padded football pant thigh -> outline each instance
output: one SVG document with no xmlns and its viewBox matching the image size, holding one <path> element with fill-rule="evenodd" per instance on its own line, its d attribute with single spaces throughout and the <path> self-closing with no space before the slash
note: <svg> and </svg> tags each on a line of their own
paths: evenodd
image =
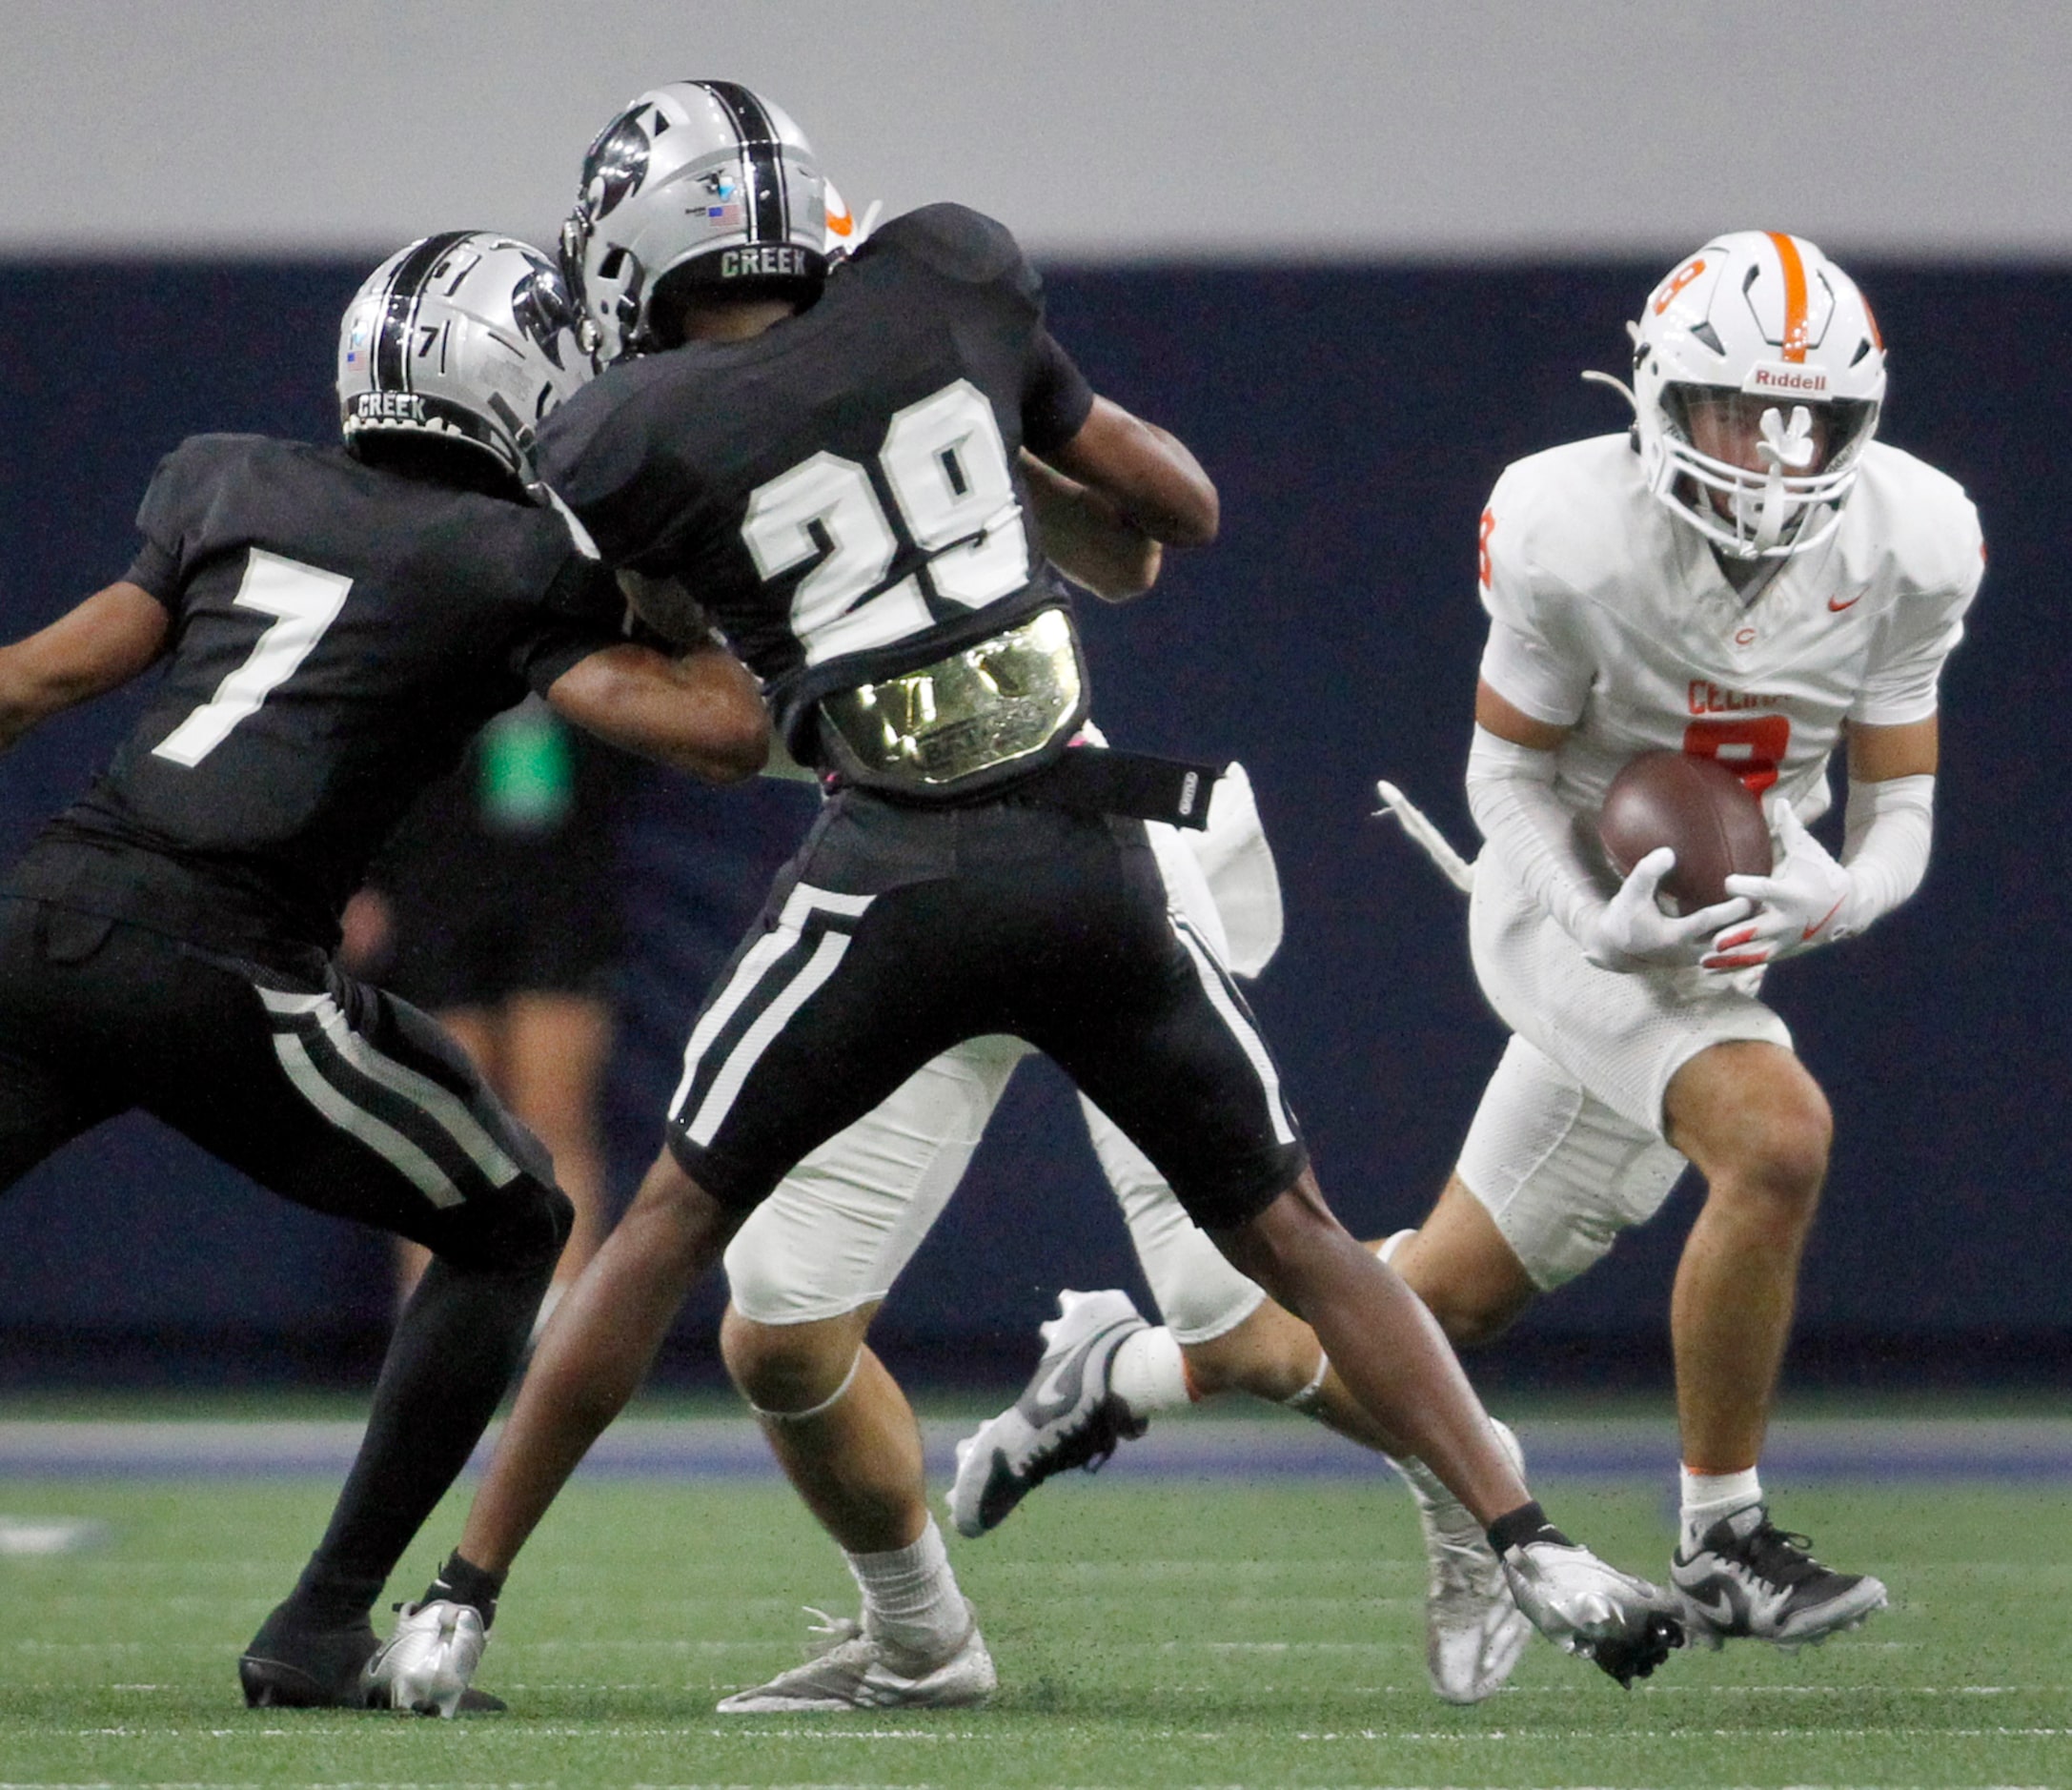
<svg viewBox="0 0 2072 1790">
<path fill-rule="evenodd" d="M 1183 1346 L 1209 1342 L 1235 1329 L 1267 1299 L 1263 1290 L 1230 1265 L 1209 1237 L 1190 1219 L 1170 1188 L 1150 1162 L 1093 1103 L 1082 1095 L 1081 1103 L 1097 1157 L 1121 1206 L 1138 1259 L 1166 1325 Z"/>
<path fill-rule="evenodd" d="M 1684 1158 L 1653 1131 L 1623 1119 L 1527 1040 L 1514 1033 L 1484 1091 L 1458 1157 L 1457 1173 L 1470 1193 L 1481 1204 L 1536 1287 L 1549 1292 L 1582 1273 L 1610 1251 L 1622 1231 L 1650 1221 L 1665 1202 L 1687 1165 Z"/>
<path fill-rule="evenodd" d="M 555 1186 L 545 1150 L 499 1105 L 457 1046 L 428 1016 L 379 990 L 328 968 L 320 979 L 185 956 L 179 961 L 178 1004 L 137 1101 L 210 1151 L 296 1204 L 413 1238 L 439 1257 L 468 1266 L 525 1270 L 554 1263 L 568 1233 L 572 1208 Z"/>
<path fill-rule="evenodd" d="M 996 1036 L 969 1040 L 929 1062 L 865 1115 L 811 1152 L 750 1215 L 730 1243 L 724 1257 L 732 1303 L 742 1315 L 765 1325 L 798 1324 L 842 1315 L 885 1296 L 956 1190 L 1015 1067 L 1029 1048 L 1019 1040 Z"/>
<path fill-rule="evenodd" d="M 38 902 L 0 897 L 0 1192 L 5 1190 L 68 1142 L 131 1105 L 122 1040 L 95 1037 L 92 1024 L 80 1024 L 75 989 L 94 973 L 65 955 L 74 951 L 92 957 L 108 933 L 107 923 L 52 911 Z M 52 917 L 58 921 L 58 937 L 51 939 Z"/>
<path fill-rule="evenodd" d="M 69 1142 L 112 1115 L 114 1109 L 99 1109 L 78 1097 L 63 1081 L 35 1065 L 0 1051 L 0 1193 L 4 1191 Z"/>
<path fill-rule="evenodd" d="M 1234 1226 L 1249 1218 L 1296 1179 L 1306 1158 L 1270 1055 L 1237 990 L 1191 927 L 1168 915 L 1166 891 L 1141 829 L 1032 809 L 975 815 L 955 873 L 857 896 L 796 879 L 782 886 L 695 1022 L 670 1121 L 670 1146 L 682 1169 L 720 1203 L 742 1210 L 759 1203 L 803 1156 L 889 1095 L 922 1064 L 965 1039 L 1001 1032 L 1023 1038 L 1051 1056 L 1155 1163 L 1199 1223 Z"/>
<path fill-rule="evenodd" d="M 1298 1178 L 1308 1160 L 1297 1125 L 1282 1092 L 1277 1067 L 1247 1004 L 1205 941 L 1181 917 L 1158 914 L 1155 934 L 1107 977 L 1093 977 L 1062 990 L 1028 1034 L 1151 1163 L 1195 1224 L 1207 1229 L 1232 1228 L 1253 1217 Z"/>
</svg>

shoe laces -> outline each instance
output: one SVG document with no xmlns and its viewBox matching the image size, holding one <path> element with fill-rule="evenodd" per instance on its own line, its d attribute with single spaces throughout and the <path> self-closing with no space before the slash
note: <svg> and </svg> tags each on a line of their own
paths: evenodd
<svg viewBox="0 0 2072 1790">
<path fill-rule="evenodd" d="M 809 1635 L 822 1637 L 809 1643 L 809 1658 L 823 1658 L 847 1643 L 864 1638 L 865 1632 L 862 1623 L 853 1618 L 830 1614 L 814 1606 L 803 1606 L 804 1614 L 819 1619 L 808 1630 Z"/>
<path fill-rule="evenodd" d="M 1779 1530 L 1766 1516 L 1751 1534 L 1738 1541 L 1732 1551 L 1764 1579 L 1779 1585 L 1794 1586 L 1823 1575 L 1829 1570 L 1811 1556 L 1811 1537 L 1804 1535 Z"/>
</svg>

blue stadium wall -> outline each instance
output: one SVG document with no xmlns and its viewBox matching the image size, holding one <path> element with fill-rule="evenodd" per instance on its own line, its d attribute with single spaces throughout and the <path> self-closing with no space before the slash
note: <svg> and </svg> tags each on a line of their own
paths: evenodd
<svg viewBox="0 0 2072 1790">
<path fill-rule="evenodd" d="M 1134 607 L 1083 606 L 1104 724 L 1119 744 L 1242 759 L 1251 770 L 1287 884 L 1289 941 L 1255 993 L 1333 1203 L 1367 1234 L 1412 1223 L 1440 1185 L 1502 1038 L 1471 980 L 1460 900 L 1372 809 L 1376 775 L 1404 783 L 1458 841 L 1471 837 L 1459 781 L 1482 621 L 1472 588 L 1476 516 L 1501 465 L 1542 445 L 1622 425 L 1616 397 L 1576 379 L 1583 367 L 1622 370 L 1625 321 L 1656 269 L 1600 265 L 1056 271 L 1051 318 L 1099 386 L 1190 440 L 1223 489 L 1224 537 L 1210 552 L 1174 557 L 1159 592 Z M 1981 505 L 1993 563 L 1969 639 L 1949 670 L 1938 849 L 1925 891 L 1869 939 L 1783 967 L 1771 988 L 1837 1109 L 1834 1172 L 1805 1273 L 1796 1370 L 1802 1377 L 1901 1382 L 2034 1375 L 2072 1360 L 2067 920 L 2064 681 L 2072 662 L 2072 471 L 2062 370 L 2072 362 L 2072 272 L 1859 267 L 1894 350 L 1885 436 L 1956 474 Z M 205 428 L 327 436 L 333 329 L 360 268 L 317 262 L 0 266 L 0 454 L 5 470 L 0 629 L 17 636 L 124 569 L 135 503 L 160 452 Z M 389 1284 L 378 1239 L 273 1201 L 148 1120 L 128 1118 L 75 1145 L 0 1199 L 0 1381 L 355 1376 L 378 1349 Z M 1023 1069 L 965 1189 L 880 1320 L 887 1352 L 919 1378 L 1016 1371 L 1058 1287 L 1139 1282 L 1062 1077 L 1036 1063 Z M 640 788 L 613 882 L 631 911 L 634 944 L 608 1121 L 621 1197 L 650 1156 L 694 1002 L 803 825 L 811 796 L 789 786 L 714 795 L 658 773 Z M 1484 1357 L 1491 1373 L 1644 1380 L 1663 1372 L 1669 1275 L 1696 1198 L 1688 1182 L 1664 1214 Z M 121 699 L 58 722 L 0 764 L 0 846 L 10 852 L 106 758 L 130 710 Z M 715 1288 L 690 1305 L 669 1359 L 680 1374 L 710 1375 Z"/>
</svg>

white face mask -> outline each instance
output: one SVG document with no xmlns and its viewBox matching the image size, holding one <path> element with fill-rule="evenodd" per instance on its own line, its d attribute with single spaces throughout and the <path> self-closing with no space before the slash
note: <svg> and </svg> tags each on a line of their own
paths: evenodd
<svg viewBox="0 0 2072 1790">
<path fill-rule="evenodd" d="M 1772 405 L 1761 413 L 1757 453 L 1768 468 L 1758 488 L 1741 481 L 1733 492 L 1732 508 L 1737 533 L 1749 539 L 1758 556 L 1778 544 L 1787 523 L 1806 505 L 1787 496 L 1787 478 L 1802 473 L 1813 464 L 1819 450 L 1814 438 L 1812 413 L 1803 405 L 1794 406 L 1789 426 L 1782 421 L 1778 409 Z"/>
<path fill-rule="evenodd" d="M 1853 455 L 1833 451 L 1834 420 L 1802 403 L 1786 410 L 1763 397 L 1735 393 L 1707 394 L 1686 401 L 1681 434 L 1665 438 L 1661 474 L 1666 487 L 1687 492 L 1672 505 L 1733 557 L 1753 559 L 1802 552 L 1825 539 L 1838 519 L 1838 502 L 1854 479 Z"/>
</svg>

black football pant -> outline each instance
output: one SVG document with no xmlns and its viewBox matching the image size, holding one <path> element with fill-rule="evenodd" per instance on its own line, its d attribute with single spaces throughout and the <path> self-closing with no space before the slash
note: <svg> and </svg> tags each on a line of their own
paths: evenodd
<svg viewBox="0 0 2072 1790">
<path fill-rule="evenodd" d="M 1269 1048 L 1241 995 L 1206 942 L 1172 912 L 1143 824 L 1005 800 L 960 808 L 902 807 L 853 790 L 830 803 L 694 1021 L 666 1136 L 678 1163 L 720 1204 L 749 1210 L 812 1149 L 869 1110 L 929 1060 L 965 1039 L 998 1032 L 1021 1037 L 1050 1056 L 1154 1163 L 1196 1223 L 1211 1230 L 1244 1224 L 1296 1180 L 1308 1159 Z"/>
<path fill-rule="evenodd" d="M 317 951 L 285 947 L 249 959 L 214 952 L 127 924 L 26 900 L 0 898 L 0 1190 L 92 1125 L 132 1108 L 147 1110 L 264 1186 L 304 1206 L 413 1237 L 436 1257 L 396 1327 L 363 1442 L 328 1532 L 292 1602 L 313 1627 L 361 1622 L 401 1553 L 465 1463 L 515 1372 L 572 1215 L 539 1144 L 501 1109 L 459 1050 L 424 1014 L 338 970 Z"/>
</svg>

